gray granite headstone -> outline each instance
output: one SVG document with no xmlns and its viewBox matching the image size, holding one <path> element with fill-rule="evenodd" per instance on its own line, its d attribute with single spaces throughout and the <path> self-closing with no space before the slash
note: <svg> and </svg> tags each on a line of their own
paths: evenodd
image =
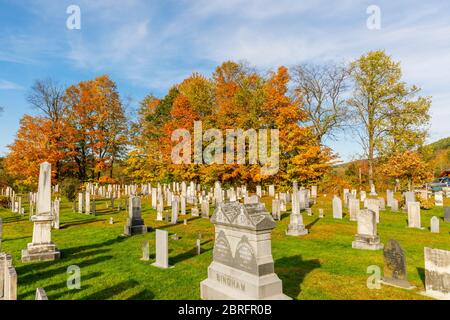
<svg viewBox="0 0 450 320">
<path fill-rule="evenodd" d="M 444 221 L 446 222 L 450 222 L 450 207 L 446 206 L 444 209 Z"/>
<path fill-rule="evenodd" d="M 399 243 L 395 240 L 389 240 L 389 241 L 384 248 L 383 255 L 384 253 L 384 276 L 381 282 L 385 284 L 407 289 L 415 288 L 407 281 L 406 266 L 406 259 L 405 254 Z"/>
</svg>

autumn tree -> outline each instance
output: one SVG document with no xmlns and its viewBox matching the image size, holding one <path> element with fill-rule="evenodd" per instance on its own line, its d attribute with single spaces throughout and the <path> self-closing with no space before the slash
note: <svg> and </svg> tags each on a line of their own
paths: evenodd
<svg viewBox="0 0 450 320">
<path fill-rule="evenodd" d="M 61 163 L 62 160 L 60 151 L 50 146 L 54 140 L 52 133 L 53 133 L 52 122 L 48 119 L 44 117 L 34 117 L 26 114 L 20 121 L 20 126 L 13 143 L 8 146 L 10 151 L 5 159 L 5 166 L 9 174 L 13 177 L 17 184 L 27 186 L 34 186 L 37 182 L 39 171 L 39 164 L 46 161 L 52 164 L 52 173 L 54 178 L 56 178 L 56 162 Z"/>
<path fill-rule="evenodd" d="M 415 131 L 427 123 L 430 98 L 416 97 L 421 90 L 415 86 L 409 86 L 401 80 L 402 73 L 399 63 L 394 61 L 383 51 L 371 51 L 351 64 L 351 75 L 354 82 L 353 95 L 348 101 L 354 117 L 355 129 L 368 161 L 369 171 L 369 182 L 373 184 L 374 174 L 374 164 L 376 156 L 380 156 L 388 149 L 390 153 L 403 151 L 423 141 L 424 131 L 417 134 Z"/>
<path fill-rule="evenodd" d="M 81 180 L 85 180 L 89 177 L 93 179 L 99 179 L 102 171 L 108 169 L 111 177 L 114 162 L 124 154 L 127 143 L 127 121 L 121 100 L 115 84 L 108 76 L 100 76 L 93 80 L 83 81 L 76 85 L 70 86 L 67 90 L 64 98 L 67 105 L 68 113 L 67 117 L 69 125 L 68 130 L 68 145 L 73 153 L 73 157 L 78 169 L 78 175 Z"/>
<path fill-rule="evenodd" d="M 388 177 L 401 180 L 406 181 L 408 186 L 408 190 L 411 190 L 413 183 L 423 183 L 432 178 L 432 171 L 425 161 L 424 161 L 419 153 L 414 151 L 406 151 L 393 154 L 381 167 L 381 172 Z"/>
</svg>

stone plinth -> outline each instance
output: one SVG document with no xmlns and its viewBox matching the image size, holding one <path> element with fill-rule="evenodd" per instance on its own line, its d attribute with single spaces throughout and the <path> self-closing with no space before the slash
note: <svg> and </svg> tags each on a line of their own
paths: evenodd
<svg viewBox="0 0 450 320">
<path fill-rule="evenodd" d="M 53 217 L 50 215 L 39 215 L 31 217 L 31 221 L 34 222 L 32 243 L 27 244 L 27 249 L 22 250 L 22 262 L 47 261 L 55 260 L 60 258 L 60 253 L 61 252 L 57 251 L 56 245 L 51 242 L 51 230 L 53 222 Z"/>
</svg>

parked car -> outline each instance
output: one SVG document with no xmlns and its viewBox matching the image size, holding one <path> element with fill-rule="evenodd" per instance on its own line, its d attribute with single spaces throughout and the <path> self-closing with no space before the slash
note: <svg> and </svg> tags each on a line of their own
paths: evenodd
<svg viewBox="0 0 450 320">
<path fill-rule="evenodd" d="M 433 192 L 442 191 L 442 188 L 450 186 L 450 177 L 448 176 L 444 177 L 441 177 L 430 183 L 427 183 L 427 187 L 431 189 Z"/>
</svg>

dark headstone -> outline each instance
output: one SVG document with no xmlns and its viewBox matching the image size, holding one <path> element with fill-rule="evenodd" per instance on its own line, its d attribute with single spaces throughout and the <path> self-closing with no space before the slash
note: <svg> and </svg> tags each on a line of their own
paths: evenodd
<svg viewBox="0 0 450 320">
<path fill-rule="evenodd" d="M 446 222 L 450 222 L 450 207 L 446 206 L 445 208 L 444 206 L 444 221 Z"/>
<path fill-rule="evenodd" d="M 382 283 L 393 286 L 408 289 L 415 288 L 407 281 L 406 266 L 406 258 L 403 250 L 399 244 L 396 240 L 389 240 L 389 242 L 385 245 L 383 255 L 384 253 L 384 276 L 382 279 Z"/>
</svg>

